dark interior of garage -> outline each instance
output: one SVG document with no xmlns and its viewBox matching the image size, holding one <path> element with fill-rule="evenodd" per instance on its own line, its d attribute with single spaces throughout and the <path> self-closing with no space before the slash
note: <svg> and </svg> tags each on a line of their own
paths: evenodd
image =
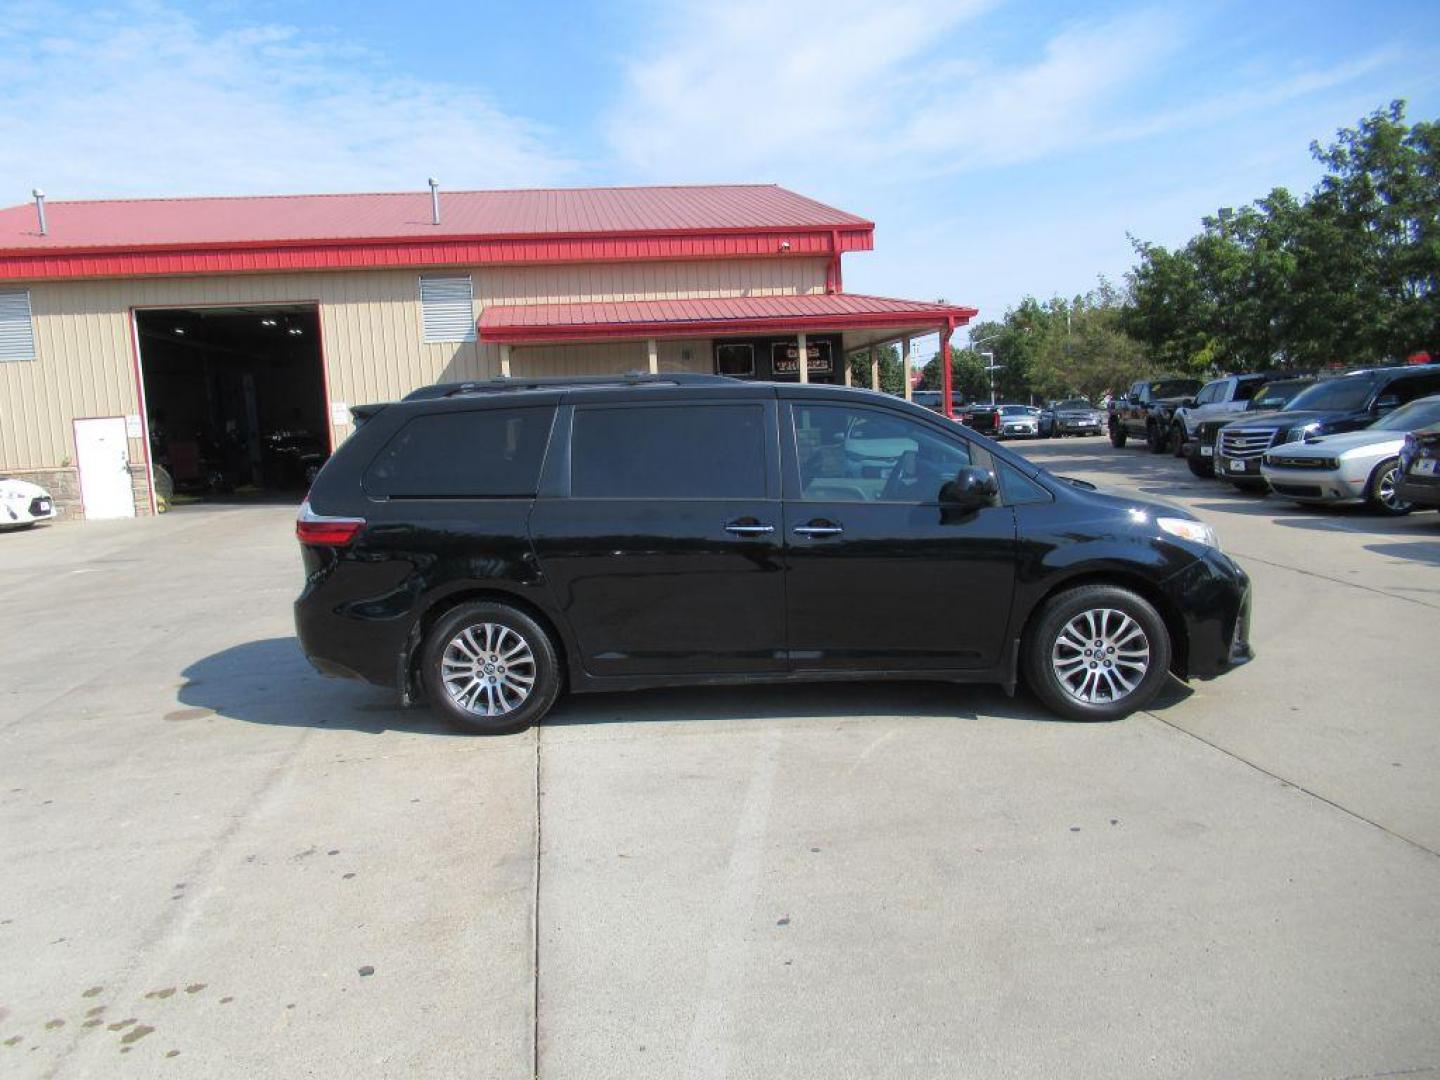
<svg viewBox="0 0 1440 1080">
<path fill-rule="evenodd" d="M 136 313 L 152 460 L 156 468 L 157 494 L 175 503 L 194 499 L 292 497 L 303 492 L 329 451 L 318 314 L 314 306 L 153 310 Z"/>
</svg>

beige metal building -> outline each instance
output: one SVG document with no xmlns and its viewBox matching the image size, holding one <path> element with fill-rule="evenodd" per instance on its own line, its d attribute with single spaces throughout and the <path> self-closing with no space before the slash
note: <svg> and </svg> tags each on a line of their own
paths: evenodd
<svg viewBox="0 0 1440 1080">
<path fill-rule="evenodd" d="M 633 371 L 719 372 L 749 378 L 848 381 L 847 352 L 939 331 L 943 338 L 974 315 L 973 309 L 843 293 L 841 256 L 873 245 L 872 223 L 775 186 L 736 186 L 132 201 L 29 204 L 0 210 L 0 474 L 29 478 L 49 488 L 68 513 L 119 518 L 155 511 L 157 485 L 201 498 L 303 490 L 307 469 L 349 434 L 351 404 L 394 399 L 427 382 Z"/>
</svg>

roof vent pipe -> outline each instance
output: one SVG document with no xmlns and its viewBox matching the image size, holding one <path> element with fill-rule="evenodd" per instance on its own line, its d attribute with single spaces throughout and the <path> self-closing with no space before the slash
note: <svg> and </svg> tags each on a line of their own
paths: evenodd
<svg viewBox="0 0 1440 1080">
<path fill-rule="evenodd" d="M 440 206 L 438 192 L 438 181 L 432 177 L 428 179 L 428 184 L 431 190 L 432 212 L 432 225 L 440 225 Z"/>
<path fill-rule="evenodd" d="M 31 191 L 35 201 L 39 233 L 42 237 L 48 234 L 48 229 L 44 203 L 45 195 L 41 189 L 36 188 Z"/>
</svg>

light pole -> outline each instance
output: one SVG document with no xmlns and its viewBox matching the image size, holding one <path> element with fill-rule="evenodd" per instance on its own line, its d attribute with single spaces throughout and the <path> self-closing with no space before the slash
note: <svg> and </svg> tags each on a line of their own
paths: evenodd
<svg viewBox="0 0 1440 1080">
<path fill-rule="evenodd" d="M 987 360 L 985 369 L 989 375 L 991 406 L 995 406 L 995 380 L 994 373 L 995 371 L 1004 369 L 1004 365 L 998 365 L 994 363 L 994 353 L 986 351 L 978 354 Z"/>
</svg>

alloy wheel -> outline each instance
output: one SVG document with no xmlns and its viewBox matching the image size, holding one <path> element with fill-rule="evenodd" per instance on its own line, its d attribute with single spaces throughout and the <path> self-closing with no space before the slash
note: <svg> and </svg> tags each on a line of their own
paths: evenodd
<svg viewBox="0 0 1440 1080">
<path fill-rule="evenodd" d="M 491 717 L 504 716 L 518 709 L 530 695 L 536 679 L 536 660 L 530 644 L 512 628 L 501 624 L 486 622 L 463 627 L 447 644 L 441 658 L 441 678 L 448 695 L 460 708 L 480 716 Z"/>
<path fill-rule="evenodd" d="M 1069 695 L 1086 704 L 1115 703 L 1132 693 L 1144 679 L 1150 667 L 1150 644 L 1144 630 L 1137 621 L 1123 611 L 1112 608 L 1097 608 L 1080 612 L 1067 622 L 1056 638 L 1051 650 L 1051 666 L 1056 679 Z"/>
<path fill-rule="evenodd" d="M 1379 478 L 1376 487 L 1376 496 L 1387 510 L 1398 513 L 1410 509 L 1411 504 L 1400 497 L 1398 487 L 1401 477 L 1401 472 L 1398 464 L 1386 470 Z"/>
</svg>

